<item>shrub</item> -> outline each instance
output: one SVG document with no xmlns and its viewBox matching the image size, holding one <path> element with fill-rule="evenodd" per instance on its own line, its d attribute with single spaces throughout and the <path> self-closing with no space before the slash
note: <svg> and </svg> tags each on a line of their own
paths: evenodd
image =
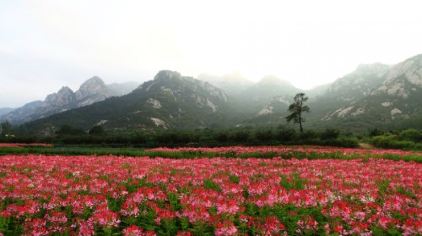
<svg viewBox="0 0 422 236">
<path fill-rule="evenodd" d="M 101 135 L 105 134 L 105 131 L 103 127 L 98 125 L 97 125 L 93 127 L 89 130 L 88 134 L 89 133 L 91 135 Z"/>
<path fill-rule="evenodd" d="M 340 133 L 340 131 L 336 129 L 327 129 L 320 134 L 320 138 L 323 140 L 326 140 L 337 139 Z"/>
<path fill-rule="evenodd" d="M 284 128 L 280 130 L 279 130 L 275 136 L 276 139 L 282 142 L 288 142 L 293 141 L 296 137 L 296 131 L 293 129 Z"/>
<path fill-rule="evenodd" d="M 377 147 L 386 148 L 392 147 L 391 146 L 394 141 L 395 141 L 396 137 L 392 135 L 379 135 L 381 136 L 376 136 L 371 139 L 370 142 Z"/>
<path fill-rule="evenodd" d="M 83 135 L 86 133 L 83 130 L 69 126 L 70 125 L 64 125 L 55 133 L 58 135 Z"/>
<path fill-rule="evenodd" d="M 359 145 L 359 140 L 353 137 L 339 137 L 341 138 L 333 139 L 328 139 L 323 141 L 323 144 L 329 146 L 346 147 L 351 148 L 360 146 Z"/>
<path fill-rule="evenodd" d="M 384 134 L 385 133 L 377 128 L 369 130 L 369 136 L 372 137 L 379 136 Z"/>
<path fill-rule="evenodd" d="M 407 149 L 413 148 L 415 147 L 415 143 L 411 141 L 400 141 L 396 135 L 390 135 L 392 134 L 388 135 L 385 135 L 373 137 L 371 140 L 371 143 L 377 147 L 384 148 Z"/>
<path fill-rule="evenodd" d="M 405 130 L 400 133 L 400 137 L 401 139 L 415 142 L 419 142 L 422 141 L 422 132 L 419 131 L 415 129 L 408 129 L 406 130 Z"/>
<path fill-rule="evenodd" d="M 230 138 L 234 141 L 239 142 L 244 142 L 248 141 L 249 137 L 249 132 L 247 131 L 238 131 L 234 133 L 233 133 Z"/>
<path fill-rule="evenodd" d="M 223 143 L 228 141 L 229 137 L 226 132 L 220 132 L 216 134 L 215 133 L 214 139 L 219 142 L 223 142 Z"/>
<path fill-rule="evenodd" d="M 273 134 L 271 130 L 259 130 L 261 131 L 256 131 L 255 136 L 255 138 L 259 141 L 269 141 L 273 139 Z"/>
<path fill-rule="evenodd" d="M 308 130 L 304 131 L 304 132 L 300 134 L 299 138 L 302 140 L 310 140 L 315 139 L 319 136 L 318 135 L 315 131 L 311 130 Z"/>
</svg>

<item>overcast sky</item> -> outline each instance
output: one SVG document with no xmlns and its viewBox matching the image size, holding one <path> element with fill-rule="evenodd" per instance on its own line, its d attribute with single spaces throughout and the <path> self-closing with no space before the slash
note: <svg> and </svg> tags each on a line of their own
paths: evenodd
<svg viewBox="0 0 422 236">
<path fill-rule="evenodd" d="M 96 1 L 84 0 L 44 0 L 38 1 L 0 0 L 0 106 L 19 106 L 31 100 L 40 99 L 66 85 L 75 90 L 85 80 L 94 75 L 101 76 L 106 82 L 141 81 L 150 80 L 159 69 L 176 70 L 186 75 L 196 76 L 201 73 L 222 74 L 238 72 L 254 81 L 271 74 L 290 81 L 295 85 L 305 89 L 332 81 L 356 68 L 358 64 L 380 62 L 393 64 L 422 52 L 422 32 L 421 1 L 358 0 L 348 1 L 337 0 L 281 1 L 214 0 L 210 1 L 158 0 L 150 1 L 100 0 Z"/>
</svg>

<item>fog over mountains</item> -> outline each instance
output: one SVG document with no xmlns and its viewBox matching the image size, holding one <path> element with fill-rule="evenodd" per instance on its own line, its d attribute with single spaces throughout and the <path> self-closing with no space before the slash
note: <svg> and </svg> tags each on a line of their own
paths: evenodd
<svg viewBox="0 0 422 236">
<path fill-rule="evenodd" d="M 65 86 L 56 93 L 48 95 L 44 101 L 35 101 L 9 112 L 2 110 L 1 120 L 7 120 L 16 125 L 24 124 L 25 129 L 42 134 L 53 134 L 61 125 L 69 125 L 87 130 L 98 124 L 109 130 L 117 130 L 186 129 L 232 127 L 284 124 L 288 106 L 295 94 L 299 92 L 304 92 L 310 97 L 309 102 L 312 112 L 306 115 L 308 125 L 315 128 L 334 127 L 355 130 L 362 130 L 376 127 L 383 128 L 420 127 L 422 118 L 422 55 L 418 55 L 395 65 L 374 64 L 360 65 L 352 72 L 329 84 L 307 91 L 303 91 L 284 80 L 273 76 L 267 76 L 255 83 L 237 74 L 218 76 L 202 74 L 198 78 L 186 77 L 175 71 L 160 71 L 155 77 L 139 86 L 135 83 L 105 85 L 99 77 L 94 77 L 88 80 L 75 92 Z"/>
</svg>

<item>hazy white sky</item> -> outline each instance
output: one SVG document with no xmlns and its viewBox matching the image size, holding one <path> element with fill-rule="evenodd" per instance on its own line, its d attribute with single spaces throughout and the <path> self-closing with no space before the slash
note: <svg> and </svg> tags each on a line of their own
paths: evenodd
<svg viewBox="0 0 422 236">
<path fill-rule="evenodd" d="M 149 80 L 159 69 L 172 69 L 187 75 L 196 76 L 201 73 L 224 74 L 236 71 L 255 81 L 266 75 L 273 74 L 289 81 L 301 88 L 308 88 L 329 82 L 355 69 L 358 64 L 378 62 L 395 63 L 422 52 L 422 1 L 357 0 L 281 1 L 214 0 L 210 1 L 160 0 L 148 1 L 108 0 L 44 0 L 40 1 L 0 0 L 0 106 L 18 106 L 35 99 L 39 99 L 65 85 L 75 89 L 85 80 L 94 75 L 102 77 L 106 82 L 139 81 Z"/>
</svg>

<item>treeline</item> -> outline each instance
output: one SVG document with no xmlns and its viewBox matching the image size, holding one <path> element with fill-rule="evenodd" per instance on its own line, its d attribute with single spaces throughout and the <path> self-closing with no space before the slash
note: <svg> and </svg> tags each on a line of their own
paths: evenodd
<svg viewBox="0 0 422 236">
<path fill-rule="evenodd" d="M 142 132 L 120 133 L 108 132 L 100 126 L 96 126 L 87 131 L 68 126 L 63 126 L 56 132 L 55 136 L 42 138 L 33 136 L 19 135 L 0 138 L 0 141 L 7 142 L 41 142 L 58 144 L 93 145 L 122 146 L 156 147 L 159 146 L 218 146 L 241 145 L 276 145 L 280 144 L 293 145 L 318 145 L 348 147 L 354 147 L 358 146 L 358 139 L 350 134 L 342 134 L 338 129 L 328 129 L 321 131 L 306 130 L 303 132 L 298 132 L 292 128 L 283 126 L 275 127 L 262 127 L 256 128 L 250 127 L 226 129 L 219 129 L 181 130 L 167 130 L 152 132 Z"/>
<path fill-rule="evenodd" d="M 376 129 L 370 132 L 368 142 L 379 148 L 405 149 L 422 150 L 422 131 L 414 129 L 408 129 L 401 131 L 389 131 L 387 132 Z"/>
</svg>

